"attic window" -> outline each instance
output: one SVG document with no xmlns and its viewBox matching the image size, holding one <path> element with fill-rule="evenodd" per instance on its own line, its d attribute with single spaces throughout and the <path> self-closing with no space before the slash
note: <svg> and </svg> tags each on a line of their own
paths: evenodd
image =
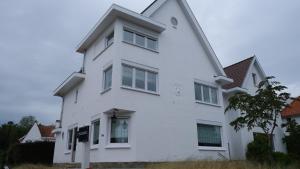
<svg viewBox="0 0 300 169">
<path fill-rule="evenodd" d="M 257 78 L 255 73 L 252 73 L 253 83 L 256 87 L 257 85 Z"/>
</svg>

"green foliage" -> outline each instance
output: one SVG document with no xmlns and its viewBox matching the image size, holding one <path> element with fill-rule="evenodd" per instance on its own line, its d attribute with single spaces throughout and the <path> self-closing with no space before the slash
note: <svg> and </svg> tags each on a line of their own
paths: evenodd
<svg viewBox="0 0 300 169">
<path fill-rule="evenodd" d="M 247 145 L 247 149 L 246 156 L 247 160 L 253 161 L 261 163 L 268 161 L 269 155 L 269 150 L 271 147 L 269 146 L 267 137 L 266 137 L 262 135 L 259 135 L 254 139 L 255 140 Z"/>
<path fill-rule="evenodd" d="M 54 142 L 33 142 L 35 143 L 30 143 L 16 144 L 10 147 L 7 154 L 8 164 L 15 165 L 27 163 L 34 164 L 52 164 L 53 160 L 54 148 Z"/>
<path fill-rule="evenodd" d="M 24 128 L 28 130 L 29 129 L 33 126 L 36 121 L 36 118 L 33 116 L 25 116 L 20 120 L 19 125 L 19 126 Z"/>
<path fill-rule="evenodd" d="M 288 120 L 287 124 L 284 124 L 283 127 L 287 127 L 287 131 L 289 132 L 289 135 L 288 135 L 282 140 L 286 143 L 287 147 L 288 153 L 290 156 L 292 158 L 299 161 L 300 163 L 300 125 L 297 124 L 295 120 Z"/>
<path fill-rule="evenodd" d="M 273 151 L 272 156 L 277 165 L 284 166 L 290 165 L 292 162 L 291 157 L 290 159 L 289 155 L 286 154 L 281 152 L 274 152 Z"/>
<path fill-rule="evenodd" d="M 287 100 L 290 99 L 290 94 L 285 92 L 284 92 L 287 88 L 276 81 L 270 81 L 275 77 L 268 77 L 260 83 L 256 92 L 253 96 L 247 93 L 238 93 L 233 96 L 229 99 L 229 104 L 225 111 L 233 110 L 237 110 L 241 112 L 241 116 L 236 119 L 230 123 L 231 127 L 232 125 L 237 132 L 242 128 L 247 127 L 248 130 L 252 130 L 254 127 L 258 127 L 262 129 L 264 133 L 268 136 L 269 152 L 268 152 L 270 161 L 272 157 L 271 155 L 272 149 L 271 150 L 272 138 L 273 134 L 276 127 L 278 127 L 278 122 L 277 120 L 283 108 L 287 106 Z M 251 146 L 255 145 L 249 145 L 251 150 Z"/>
</svg>

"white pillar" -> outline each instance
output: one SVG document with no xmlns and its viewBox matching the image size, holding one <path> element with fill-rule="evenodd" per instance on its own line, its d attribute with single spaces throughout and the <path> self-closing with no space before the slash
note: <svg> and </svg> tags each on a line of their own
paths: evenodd
<svg viewBox="0 0 300 169">
<path fill-rule="evenodd" d="M 82 156 L 81 169 L 86 169 L 90 168 L 90 142 L 84 142 L 86 143 L 82 143 Z"/>
</svg>

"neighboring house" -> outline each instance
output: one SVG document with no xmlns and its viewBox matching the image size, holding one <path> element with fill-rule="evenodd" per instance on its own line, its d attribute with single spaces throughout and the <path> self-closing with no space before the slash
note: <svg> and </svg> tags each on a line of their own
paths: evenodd
<svg viewBox="0 0 300 169">
<path fill-rule="evenodd" d="M 190 8 L 185 0 L 157 0 L 140 14 L 113 4 L 96 25 L 81 42 L 76 51 L 82 53 L 84 58 L 82 71 L 73 74 L 68 78 L 55 90 L 54 95 L 62 97 L 61 126 L 55 130 L 56 136 L 54 163 L 63 163 L 80 162 L 82 158 L 82 144 L 77 142 L 76 133 L 79 127 L 87 125 L 91 126 L 90 141 L 90 159 L 91 163 L 108 162 L 150 162 L 207 159 L 229 159 L 227 134 L 222 93 L 222 85 L 232 82 L 226 75 L 215 54 Z"/>
<path fill-rule="evenodd" d="M 287 121 L 287 119 L 294 119 L 299 125 L 300 123 L 300 95 L 298 98 L 294 100 L 290 103 L 289 107 L 286 107 L 281 113 L 282 118 L 284 123 L 288 122 Z"/>
<path fill-rule="evenodd" d="M 52 132 L 55 128 L 56 127 L 51 125 L 49 126 L 45 126 L 41 124 L 34 123 L 34 124 L 26 135 L 19 139 L 20 143 L 36 142 L 45 141 L 54 142 L 55 140 L 54 134 Z"/>
<path fill-rule="evenodd" d="M 224 68 L 224 70 L 229 78 L 231 78 L 235 81 L 233 83 L 223 86 L 224 92 L 224 103 L 226 107 L 228 104 L 228 100 L 234 93 L 239 92 L 246 92 L 254 96 L 258 88 L 258 84 L 267 77 L 266 76 L 260 64 L 255 56 L 249 58 Z M 247 145 L 254 140 L 254 137 L 259 134 L 263 134 L 263 131 L 259 128 L 255 128 L 249 132 L 247 128 L 243 128 L 237 132 L 228 124 L 241 115 L 242 114 L 238 111 L 231 110 L 227 112 L 226 111 L 225 115 L 227 123 L 227 131 L 229 140 L 230 154 L 231 159 L 237 160 L 240 159 L 246 159 L 245 155 L 247 150 Z M 286 148 L 281 139 L 284 137 L 284 130 L 280 126 L 282 122 L 281 117 L 278 120 L 279 127 L 277 127 L 274 133 L 273 140 L 273 151 L 286 152 Z"/>
</svg>

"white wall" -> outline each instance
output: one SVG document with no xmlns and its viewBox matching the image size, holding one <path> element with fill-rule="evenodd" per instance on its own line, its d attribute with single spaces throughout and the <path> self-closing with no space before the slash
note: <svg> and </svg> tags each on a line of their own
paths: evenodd
<svg viewBox="0 0 300 169">
<path fill-rule="evenodd" d="M 29 131 L 24 138 L 21 143 L 31 142 L 42 141 L 41 134 L 37 124 L 36 122 Z"/>
</svg>

